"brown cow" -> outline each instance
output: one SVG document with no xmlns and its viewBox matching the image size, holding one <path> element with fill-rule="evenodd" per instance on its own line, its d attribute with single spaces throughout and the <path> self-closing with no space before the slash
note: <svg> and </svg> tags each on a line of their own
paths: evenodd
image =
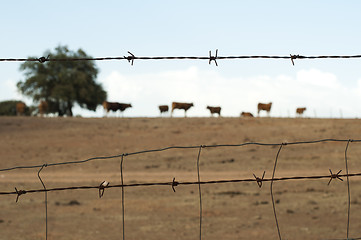
<svg viewBox="0 0 361 240">
<path fill-rule="evenodd" d="M 296 114 L 300 116 L 303 115 L 303 114 L 306 109 L 306 107 L 301 107 L 303 108 L 297 108 L 296 110 Z"/>
<path fill-rule="evenodd" d="M 108 114 L 110 110 L 111 111 L 117 112 L 119 109 L 121 113 L 122 112 L 128 108 L 132 107 L 132 105 L 130 104 L 121 103 L 117 102 L 110 102 L 104 101 L 103 103 L 104 111 L 105 109 Z"/>
<path fill-rule="evenodd" d="M 48 112 L 48 103 L 46 101 L 42 100 L 42 102 L 41 100 L 38 106 L 39 114 L 41 117 L 46 113 Z"/>
<path fill-rule="evenodd" d="M 24 115 L 26 107 L 26 104 L 23 102 L 18 102 L 16 105 L 16 112 L 18 116 L 20 116 Z"/>
<path fill-rule="evenodd" d="M 207 106 L 207 109 L 211 110 L 210 111 L 212 117 L 213 115 L 213 114 L 217 113 L 220 117 L 221 115 L 221 107 L 215 107 Z"/>
<path fill-rule="evenodd" d="M 171 116 L 172 116 L 174 109 L 183 109 L 185 112 L 185 118 L 186 116 L 186 112 L 190 107 L 194 106 L 193 103 L 184 103 L 176 102 L 172 102 L 172 107 Z"/>
<path fill-rule="evenodd" d="M 168 112 L 169 110 L 169 109 L 168 105 L 160 105 L 159 108 L 161 114 L 164 112 Z"/>
<path fill-rule="evenodd" d="M 242 112 L 241 115 L 241 117 L 254 117 L 252 113 L 248 112 Z"/>
<path fill-rule="evenodd" d="M 260 112 L 262 110 L 266 111 L 269 116 L 272 105 L 272 102 L 271 102 L 267 104 L 261 103 L 258 104 L 258 116 Z"/>
</svg>

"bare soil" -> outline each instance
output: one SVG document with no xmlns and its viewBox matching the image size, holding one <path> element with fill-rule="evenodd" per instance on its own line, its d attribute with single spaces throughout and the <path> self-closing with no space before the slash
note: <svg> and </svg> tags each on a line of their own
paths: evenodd
<svg viewBox="0 0 361 240">
<path fill-rule="evenodd" d="M 29 165 L 38 165 L 86 160 L 95 157 L 118 156 L 110 159 L 93 160 L 82 163 L 44 167 L 40 174 L 46 188 L 97 185 L 107 180 L 111 185 L 120 184 L 120 162 L 122 154 L 175 146 L 196 146 L 189 149 L 174 149 L 124 156 L 124 183 L 172 182 L 173 178 L 180 182 L 197 180 L 197 160 L 200 145 L 239 144 L 248 142 L 269 143 L 285 143 L 325 139 L 361 139 L 361 125 L 359 119 L 219 118 L 101 118 L 95 119 L 75 118 L 1 117 L 0 122 L 0 169 Z M 348 191 L 347 180 L 344 176 L 341 181 L 334 178 L 328 186 L 329 179 L 279 181 L 273 183 L 273 194 L 279 229 L 278 234 L 273 207 L 270 182 L 263 182 L 261 189 L 256 182 L 224 183 L 201 185 L 202 208 L 202 239 L 279 239 L 279 234 L 284 239 L 345 239 L 347 235 Z M 198 185 L 180 185 L 175 187 L 176 192 L 169 186 L 126 187 L 124 196 L 125 216 L 125 239 L 200 239 L 200 198 Z M 122 197 L 120 188 L 107 188 L 100 199 L 98 189 L 53 191 L 47 193 L 48 229 L 48 239 L 60 240 L 85 239 L 122 239 Z M 200 150 L 200 181 L 227 180 L 260 177 L 265 170 L 265 178 L 271 178 L 280 145 L 262 146 L 249 144 L 244 146 L 205 147 Z M 346 142 L 326 142 L 292 145 L 283 145 L 278 157 L 275 177 L 329 175 L 329 168 L 334 174 L 341 170 L 341 174 L 346 173 L 345 158 Z M 16 203 L 16 195 L 0 195 L 0 239 L 45 239 L 45 193 L 22 194 Z M 41 167 L 0 172 L 0 192 L 13 192 L 15 187 L 19 190 L 43 189 L 37 174 Z M 350 177 L 350 204 L 349 238 L 361 237 L 361 177 Z M 361 173 L 361 143 L 351 142 L 346 153 L 350 173 Z"/>
</svg>

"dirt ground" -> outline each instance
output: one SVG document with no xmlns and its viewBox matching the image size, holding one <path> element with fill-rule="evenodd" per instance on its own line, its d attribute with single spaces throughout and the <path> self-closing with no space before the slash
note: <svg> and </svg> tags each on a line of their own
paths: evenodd
<svg viewBox="0 0 361 240">
<path fill-rule="evenodd" d="M 173 146 L 192 146 L 226 144 L 239 144 L 249 142 L 276 143 L 325 139 L 361 139 L 361 125 L 359 119 L 221 118 L 102 118 L 95 119 L 74 118 L 1 117 L 0 122 L 0 169 L 28 165 L 37 165 L 84 160 L 96 157 L 103 157 Z M 342 181 L 335 179 L 328 185 L 329 179 L 279 181 L 273 183 L 273 194 L 281 239 L 346 239 L 348 205 L 347 182 L 344 176 Z M 272 203 L 270 182 L 264 182 L 260 189 L 255 181 L 236 183 L 221 183 L 201 185 L 202 207 L 202 239 L 279 239 Z M 175 187 L 176 192 L 169 186 L 126 187 L 124 196 L 125 216 L 125 239 L 200 239 L 200 202 L 198 185 L 180 185 Z M 122 239 L 122 197 L 120 188 L 110 188 L 104 190 L 104 196 L 100 199 L 98 189 L 53 191 L 47 193 L 48 239 L 60 240 L 85 239 Z M 230 147 L 202 148 L 200 156 L 200 181 L 227 180 L 260 177 L 265 170 L 265 178 L 271 178 L 274 165 L 279 146 L 246 145 Z M 171 182 L 174 177 L 178 182 L 197 181 L 197 159 L 199 148 L 183 149 L 182 148 L 124 156 L 124 183 Z M 328 175 L 329 171 L 345 173 L 345 151 L 347 142 L 325 142 L 318 143 L 282 146 L 278 159 L 275 177 Z M 44 193 L 28 193 L 20 196 L 16 204 L 16 195 L 0 195 L 0 239 L 45 239 L 45 208 Z M 43 167 L 41 177 L 47 188 L 95 185 L 107 180 L 112 185 L 120 184 L 120 156 L 110 159 L 94 160 L 83 163 Z M 43 189 L 37 175 L 40 168 L 0 171 L 0 192 L 13 192 L 15 187 L 19 190 Z M 354 239 L 361 236 L 361 177 L 350 177 L 351 203 L 350 208 L 349 237 Z M 361 143 L 351 142 L 347 152 L 349 173 L 361 173 Z"/>
</svg>

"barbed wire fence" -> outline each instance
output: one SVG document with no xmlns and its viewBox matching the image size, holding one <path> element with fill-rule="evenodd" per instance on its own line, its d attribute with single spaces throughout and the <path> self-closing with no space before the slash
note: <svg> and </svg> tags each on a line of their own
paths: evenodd
<svg viewBox="0 0 361 240">
<path fill-rule="evenodd" d="M 42 63 L 51 62 L 76 61 L 99 61 L 122 60 L 127 60 L 132 66 L 135 60 L 208 60 L 208 63 L 214 62 L 217 67 L 218 65 L 217 60 L 222 60 L 261 59 L 269 59 L 280 60 L 285 59 L 291 60 L 292 65 L 295 65 L 295 60 L 298 59 L 338 59 L 361 59 L 361 55 L 326 55 L 312 56 L 296 55 L 290 54 L 289 56 L 263 55 L 250 55 L 228 56 L 218 56 L 218 49 L 216 49 L 214 56 L 210 50 L 208 56 L 147 56 L 136 56 L 132 53 L 128 51 L 128 56 L 106 57 L 94 57 L 74 58 L 51 58 L 51 54 L 46 57 L 43 56 L 38 58 L 0 58 L 0 62 L 38 62 Z"/>
<path fill-rule="evenodd" d="M 172 146 L 163 148 L 127 153 L 104 157 L 95 157 L 84 160 L 35 165 L 14 166 L 14 167 L 0 169 L 0 172 L 5 172 L 17 169 L 38 169 L 37 176 L 43 187 L 42 189 L 24 189 L 18 190 L 15 186 L 15 191 L 6 191 L 0 192 L 0 196 L 9 195 L 16 195 L 15 201 L 18 202 L 21 195 L 35 193 L 44 193 L 45 221 L 45 239 L 48 239 L 48 210 L 47 212 L 48 203 L 47 192 L 71 190 L 86 189 L 97 189 L 99 192 L 99 199 L 103 196 L 105 189 L 112 188 L 121 188 L 122 229 L 122 240 L 126 239 L 125 230 L 125 196 L 124 189 L 133 187 L 166 186 L 170 186 L 175 193 L 177 186 L 186 185 L 197 185 L 199 196 L 199 233 L 198 238 L 202 240 L 202 223 L 203 219 L 202 200 L 202 185 L 228 183 L 255 182 L 261 189 L 263 182 L 270 182 L 270 193 L 276 229 L 279 239 L 283 239 L 278 220 L 273 190 L 273 183 L 279 181 L 284 181 L 308 179 L 329 179 L 328 184 L 329 186 L 332 180 L 342 180 L 346 176 L 347 191 L 347 213 L 346 234 L 345 239 L 361 239 L 361 236 L 356 238 L 350 238 L 350 218 L 351 206 L 350 177 L 354 177 L 361 176 L 361 172 L 353 173 L 349 172 L 347 155 L 349 150 L 350 143 L 360 143 L 361 140 L 343 139 L 323 139 L 319 140 L 275 143 L 268 143 L 248 142 L 240 144 L 227 144 L 209 145 L 187 146 Z M 273 166 L 272 178 L 264 178 L 265 171 L 262 177 L 258 177 L 253 173 L 254 178 L 248 178 L 225 180 L 226 179 L 219 180 L 201 181 L 200 161 L 202 149 L 209 148 L 242 147 L 251 145 L 263 146 L 273 146 L 278 148 Z M 198 149 L 196 161 L 197 167 L 197 181 L 176 181 L 175 176 L 172 181 L 164 182 L 149 182 L 125 184 L 124 179 L 123 167 L 124 161 L 127 156 L 167 151 L 174 149 Z M 328 143 L 335 142 L 346 143 L 344 152 L 345 174 L 341 174 L 342 169 L 336 172 L 329 169 L 330 174 L 324 175 L 303 176 L 281 177 L 275 177 L 278 162 L 281 151 L 289 145 L 313 144 L 320 143 Z M 104 181 L 98 185 L 75 186 L 69 187 L 47 188 L 40 174 L 45 167 L 53 167 L 63 165 L 76 164 L 80 164 L 92 161 L 99 161 L 109 159 L 120 159 L 120 184 L 115 184 L 111 185 L 108 181 Z"/>
<path fill-rule="evenodd" d="M 279 181 L 284 181 L 308 179 L 329 179 L 328 186 L 333 179 L 343 181 L 342 177 L 346 177 L 347 191 L 347 210 L 346 239 L 361 239 L 361 237 L 349 238 L 351 202 L 350 183 L 349 177 L 354 177 L 361 176 L 361 172 L 355 173 L 349 173 L 347 155 L 350 143 L 360 143 L 361 140 L 343 139 L 323 139 L 311 141 L 274 143 L 262 143 L 250 142 L 239 144 L 226 144 L 210 145 L 188 146 L 174 146 L 156 149 L 127 153 L 104 157 L 95 157 L 83 160 L 36 165 L 31 165 L 17 166 L 0 169 L 0 173 L 20 169 L 38 169 L 37 176 L 43 187 L 42 189 L 22 189 L 18 190 L 15 186 L 15 191 L 4 191 L 0 192 L 0 196 L 9 195 L 16 195 L 15 201 L 18 202 L 21 195 L 25 194 L 40 193 L 44 193 L 45 221 L 45 239 L 48 240 L 48 192 L 85 189 L 98 189 L 100 199 L 103 195 L 106 188 L 121 188 L 122 230 L 122 239 L 126 240 L 125 229 L 125 196 L 124 189 L 134 187 L 165 186 L 170 186 L 175 193 L 176 186 L 187 185 L 197 185 L 199 196 L 199 230 L 198 239 L 202 239 L 203 204 L 202 201 L 202 185 L 229 183 L 254 182 L 261 188 L 264 182 L 270 182 L 270 193 L 276 229 L 279 239 L 283 239 L 278 220 L 273 190 L 273 183 Z M 254 178 L 247 178 L 237 179 L 201 181 L 200 160 L 202 149 L 207 148 L 234 147 L 242 147 L 247 145 L 268 146 L 278 146 L 278 150 L 275 159 L 271 178 L 264 178 L 265 172 L 263 173 L 262 177 L 258 177 L 253 173 Z M 197 181 L 177 181 L 174 177 L 171 181 L 165 182 L 153 182 L 124 184 L 123 163 L 127 156 L 167 151 L 173 149 L 198 149 L 197 162 Z M 335 172 L 329 169 L 330 174 L 324 175 L 283 177 L 275 177 L 280 153 L 287 145 L 294 145 L 320 143 L 324 142 L 342 142 L 346 143 L 344 155 L 346 173 L 341 175 L 342 169 Z M 104 181 L 98 185 L 75 186 L 69 187 L 47 188 L 40 174 L 45 167 L 54 167 L 62 165 L 76 164 L 80 164 L 93 161 L 99 161 L 109 159 L 120 159 L 120 184 L 114 184 Z M 165 56 L 139 57 L 128 51 L 128 56 L 111 57 L 63 58 L 52 58 L 51 56 L 35 58 L 0 58 L 0 62 L 37 62 L 42 63 L 51 62 L 74 61 L 95 61 L 126 60 L 133 66 L 135 60 L 207 60 L 209 64 L 213 63 L 218 66 L 217 60 L 266 59 L 283 60 L 291 60 L 292 65 L 295 65 L 295 59 L 361 59 L 361 55 L 340 55 L 306 56 L 301 55 L 277 56 L 268 56 L 262 55 L 254 56 L 218 56 L 218 48 L 213 56 L 210 50 L 208 56 Z"/>
</svg>

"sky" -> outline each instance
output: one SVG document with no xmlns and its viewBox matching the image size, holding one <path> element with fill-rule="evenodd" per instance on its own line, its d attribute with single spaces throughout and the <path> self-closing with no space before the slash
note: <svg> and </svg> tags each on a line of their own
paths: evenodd
<svg viewBox="0 0 361 240">
<path fill-rule="evenodd" d="M 93 57 L 110 57 L 127 56 L 129 50 L 136 56 L 207 56 L 218 48 L 218 56 L 265 55 L 287 56 L 292 55 L 316 56 L 321 55 L 361 55 L 361 22 L 361 1 L 308 0 L 300 1 L 215 1 L 211 0 L 155 1 L 72 1 L 15 1 L 0 2 L 0 58 L 26 58 L 30 56 L 43 56 L 44 52 L 63 44 L 75 51 L 80 48 Z M 258 102 L 273 103 L 270 115 L 274 117 L 295 117 L 297 107 L 306 107 L 305 117 L 361 118 L 361 59 L 296 59 L 294 67 L 289 59 L 240 59 L 234 60 L 217 60 L 218 66 L 205 60 L 136 60 L 132 67 L 127 60 L 97 61 L 96 65 L 100 71 L 96 81 L 102 84 L 108 95 L 108 101 L 131 103 L 133 107 L 124 112 L 124 117 L 160 117 L 158 105 L 170 105 L 174 101 L 195 103 L 187 113 L 188 117 L 211 116 L 206 106 L 222 106 L 222 116 L 238 117 L 243 110 L 257 115 Z M 0 62 L 0 101 L 11 100 L 24 100 L 29 106 L 33 101 L 17 92 L 16 83 L 25 79 L 24 73 L 19 70 L 20 62 Z M 100 105 L 96 112 L 74 107 L 74 114 L 86 117 L 104 117 L 104 111 Z M 174 116 L 183 117 L 185 112 L 176 109 Z M 263 111 L 260 116 L 267 116 Z"/>
</svg>

